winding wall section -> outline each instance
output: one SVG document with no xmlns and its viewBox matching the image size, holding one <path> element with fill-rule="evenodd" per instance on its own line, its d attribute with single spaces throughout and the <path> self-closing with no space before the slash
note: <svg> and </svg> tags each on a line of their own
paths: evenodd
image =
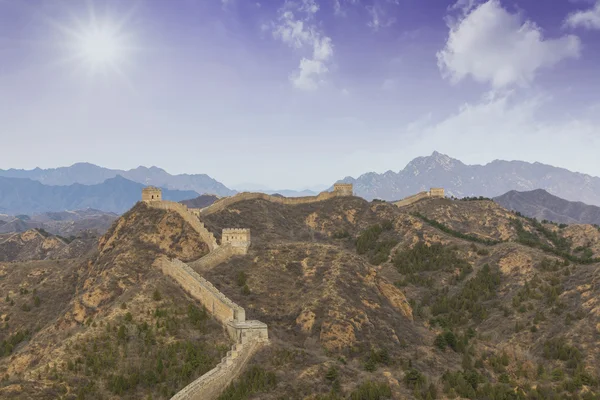
<svg viewBox="0 0 600 400">
<path fill-rule="evenodd" d="M 191 267 L 179 260 L 170 260 L 164 256 L 155 261 L 154 265 L 166 275 L 171 277 L 192 296 L 201 302 L 217 320 L 223 324 L 234 343 L 231 349 L 217 366 L 191 383 L 176 394 L 171 400 L 215 400 L 231 382 L 239 376 L 254 353 L 264 345 L 268 343 L 268 330 L 267 325 L 259 321 L 247 321 L 244 309 L 232 301 L 209 282 L 196 273 Z"/>
<path fill-rule="evenodd" d="M 236 194 L 236 195 L 220 199 L 211 205 L 200 210 L 201 215 L 208 215 L 222 210 L 233 204 L 246 200 L 261 199 L 280 204 L 293 205 L 313 203 L 322 201 L 337 197 L 350 196 L 347 193 L 336 191 L 330 192 L 323 192 L 316 196 L 310 196 L 290 198 L 284 197 L 274 196 L 262 193 L 247 192 Z"/>
<path fill-rule="evenodd" d="M 145 203 L 150 207 L 159 209 L 175 211 L 198 232 L 203 240 L 208 246 L 210 251 L 212 251 L 219 247 L 215 237 L 204 225 L 199 219 L 199 212 L 195 209 L 190 210 L 187 206 L 179 203 L 168 201 L 151 201 Z"/>
</svg>

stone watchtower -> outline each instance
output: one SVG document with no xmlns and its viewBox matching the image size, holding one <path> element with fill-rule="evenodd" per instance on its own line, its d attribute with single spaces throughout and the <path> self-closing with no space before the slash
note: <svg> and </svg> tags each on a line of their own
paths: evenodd
<svg viewBox="0 0 600 400">
<path fill-rule="evenodd" d="M 443 188 L 430 188 L 430 192 L 429 193 L 431 197 L 445 197 L 445 192 Z"/>
<path fill-rule="evenodd" d="M 142 201 L 147 202 L 162 201 L 162 193 L 161 189 L 158 188 L 153 186 L 149 186 L 142 189 Z"/>
<path fill-rule="evenodd" d="M 234 228 L 226 228 L 222 230 L 222 235 L 221 244 L 224 245 L 229 243 L 235 251 L 242 254 L 246 254 L 250 245 L 251 241 L 250 229 Z"/>
<path fill-rule="evenodd" d="M 334 193 L 336 193 L 341 196 L 353 196 L 353 185 L 350 183 L 338 183 L 334 184 Z"/>
</svg>

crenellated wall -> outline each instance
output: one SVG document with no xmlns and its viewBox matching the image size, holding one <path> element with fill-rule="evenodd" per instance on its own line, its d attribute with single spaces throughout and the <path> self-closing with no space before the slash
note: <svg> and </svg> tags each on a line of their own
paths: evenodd
<svg viewBox="0 0 600 400">
<path fill-rule="evenodd" d="M 154 208 L 175 211 L 199 233 L 201 237 L 206 243 L 211 251 L 219 247 L 213 234 L 205 228 L 204 224 L 198 218 L 200 214 L 199 209 L 188 209 L 188 207 L 179 203 L 168 201 L 155 201 L 151 202 L 148 202 L 147 205 Z"/>
<path fill-rule="evenodd" d="M 262 193 L 245 192 L 221 199 L 209 206 L 201 209 L 201 215 L 208 215 L 222 210 L 233 204 L 247 200 L 261 199 L 280 204 L 291 205 L 308 204 L 322 201 L 338 197 L 345 197 L 351 195 L 351 188 L 349 195 L 347 190 L 343 191 L 323 192 L 316 196 L 297 197 L 293 198 L 274 196 Z"/>
<path fill-rule="evenodd" d="M 247 321 L 244 309 L 233 302 L 206 280 L 200 276 L 186 264 L 178 260 L 170 260 L 163 256 L 155 261 L 154 266 L 158 268 L 166 275 L 170 276 L 192 296 L 201 302 L 214 317 L 223 324 L 229 335 L 235 342 L 230 350 L 217 366 L 188 385 L 170 399 L 175 400 L 215 400 L 230 383 L 240 375 L 248 361 L 258 349 L 269 342 L 267 324 L 255 320 Z"/>
<path fill-rule="evenodd" d="M 393 202 L 394 205 L 401 207 L 409 205 L 421 200 L 425 198 L 442 198 L 446 195 L 443 188 L 432 188 L 428 191 L 420 192 L 414 195 L 409 196 L 399 201 Z"/>
<path fill-rule="evenodd" d="M 222 323 L 226 324 L 231 321 L 245 321 L 245 310 L 232 301 L 223 294 L 209 282 L 196 273 L 193 269 L 186 264 L 176 259 L 170 261 L 165 257 L 161 257 L 155 261 L 155 266 L 162 270 L 164 274 L 170 276 L 191 295 L 200 301 L 213 316 Z"/>
<path fill-rule="evenodd" d="M 196 271 L 202 272 L 207 271 L 222 263 L 226 261 L 235 255 L 241 254 L 238 248 L 235 248 L 229 244 L 224 244 L 199 259 L 188 264 L 191 267 Z"/>
</svg>

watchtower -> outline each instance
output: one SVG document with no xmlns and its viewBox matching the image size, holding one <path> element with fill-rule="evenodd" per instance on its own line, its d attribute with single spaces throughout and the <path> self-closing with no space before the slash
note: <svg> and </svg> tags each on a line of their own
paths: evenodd
<svg viewBox="0 0 600 400">
<path fill-rule="evenodd" d="M 158 188 L 153 186 L 149 186 L 142 189 L 142 201 L 147 202 L 162 201 L 162 193 L 161 189 Z"/>
<path fill-rule="evenodd" d="M 246 254 L 251 242 L 250 229 L 236 228 L 226 228 L 222 230 L 222 235 L 221 244 L 224 245 L 229 243 L 235 250 L 243 254 Z"/>
<path fill-rule="evenodd" d="M 430 197 L 445 197 L 445 192 L 443 188 L 431 188 L 429 193 L 430 195 Z"/>
<path fill-rule="evenodd" d="M 334 185 L 334 193 L 337 193 L 338 195 L 345 196 L 353 196 L 353 185 L 350 183 L 337 183 L 335 184 Z"/>
</svg>

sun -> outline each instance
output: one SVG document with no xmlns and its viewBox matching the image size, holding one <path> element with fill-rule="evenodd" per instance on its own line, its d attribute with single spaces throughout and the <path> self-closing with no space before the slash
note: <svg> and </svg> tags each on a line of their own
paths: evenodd
<svg viewBox="0 0 600 400">
<path fill-rule="evenodd" d="M 108 28 L 94 26 L 79 34 L 77 39 L 78 57 L 91 68 L 94 69 L 116 66 L 123 55 L 123 44 L 117 33 Z"/>
<path fill-rule="evenodd" d="M 95 21 L 87 25 L 81 26 L 74 33 L 71 38 L 71 46 L 74 57 L 81 64 L 88 69 L 90 73 L 105 73 L 111 71 L 118 71 L 126 60 L 128 50 L 126 37 L 121 30 L 107 23 L 101 24 Z"/>
<path fill-rule="evenodd" d="M 127 26 L 134 15 L 139 2 L 131 2 L 131 8 L 123 9 L 118 13 L 106 11 L 98 13 L 95 8 L 93 0 L 89 0 L 86 4 L 88 5 L 87 17 L 78 9 L 66 9 L 70 18 L 61 20 L 46 16 L 45 20 L 57 31 L 56 44 L 63 54 L 59 64 L 70 64 L 83 70 L 90 75 L 107 75 L 116 74 L 126 78 L 126 66 L 131 62 L 131 58 L 135 52 L 139 51 L 139 47 L 134 45 L 135 39 Z"/>
</svg>

